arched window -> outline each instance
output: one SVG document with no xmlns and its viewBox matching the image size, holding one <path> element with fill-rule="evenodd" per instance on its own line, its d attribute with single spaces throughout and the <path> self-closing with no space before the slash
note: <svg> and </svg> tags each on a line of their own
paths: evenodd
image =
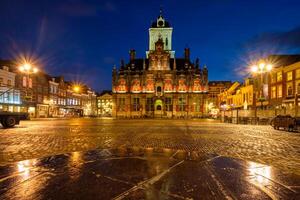
<svg viewBox="0 0 300 200">
<path fill-rule="evenodd" d="M 158 86 L 157 88 L 157 92 L 161 92 L 161 86 Z"/>
</svg>

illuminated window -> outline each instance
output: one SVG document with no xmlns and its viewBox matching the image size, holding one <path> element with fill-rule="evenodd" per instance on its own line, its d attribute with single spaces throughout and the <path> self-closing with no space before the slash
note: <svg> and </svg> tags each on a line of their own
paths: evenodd
<svg viewBox="0 0 300 200">
<path fill-rule="evenodd" d="M 282 72 L 277 72 L 277 82 L 282 81 Z"/>
<path fill-rule="evenodd" d="M 32 80 L 33 79 L 29 78 L 29 82 L 28 87 L 31 88 L 32 88 Z"/>
<path fill-rule="evenodd" d="M 296 79 L 300 78 L 300 69 L 297 69 L 296 72 Z"/>
<path fill-rule="evenodd" d="M 272 74 L 271 75 L 271 83 L 275 83 L 276 81 L 276 74 L 274 73 Z"/>
<path fill-rule="evenodd" d="M 272 86 L 274 87 L 271 87 L 271 98 L 276 98 L 276 86 Z"/>
<path fill-rule="evenodd" d="M 277 88 L 277 98 L 281 98 L 282 96 L 282 85 L 278 85 Z"/>
<path fill-rule="evenodd" d="M 297 85 L 297 94 L 300 94 L 300 82 L 298 82 Z"/>
<path fill-rule="evenodd" d="M 23 76 L 22 83 L 23 87 L 26 87 L 27 85 L 27 80 L 25 76 Z"/>
<path fill-rule="evenodd" d="M 293 94 L 293 87 L 291 83 L 289 84 L 287 84 L 287 96 L 292 96 Z"/>
<path fill-rule="evenodd" d="M 293 71 L 289 71 L 291 72 L 287 72 L 287 81 L 291 81 L 293 78 Z"/>
</svg>

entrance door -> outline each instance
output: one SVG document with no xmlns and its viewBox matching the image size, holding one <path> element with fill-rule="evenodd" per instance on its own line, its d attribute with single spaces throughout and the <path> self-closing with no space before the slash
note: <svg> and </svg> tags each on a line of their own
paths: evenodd
<svg viewBox="0 0 300 200">
<path fill-rule="evenodd" d="M 157 99 L 155 102 L 155 107 L 154 105 L 155 109 L 155 117 L 162 117 L 163 111 L 163 105 L 161 104 L 163 104 L 161 99 Z"/>
</svg>

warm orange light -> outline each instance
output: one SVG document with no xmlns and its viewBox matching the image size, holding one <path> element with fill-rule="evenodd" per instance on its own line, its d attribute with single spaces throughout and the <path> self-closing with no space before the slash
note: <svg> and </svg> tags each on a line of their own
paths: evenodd
<svg viewBox="0 0 300 200">
<path fill-rule="evenodd" d="M 22 66 L 20 66 L 19 69 L 21 72 L 25 71 L 24 67 Z"/>
<path fill-rule="evenodd" d="M 31 64 L 27 63 L 23 65 L 24 69 L 27 71 L 29 71 L 31 68 L 32 67 Z"/>
<path fill-rule="evenodd" d="M 267 71 L 271 71 L 273 67 L 272 64 L 268 64 L 267 67 L 266 65 Z"/>
<path fill-rule="evenodd" d="M 79 92 L 80 90 L 80 86 L 74 86 L 73 89 L 75 92 Z"/>
<path fill-rule="evenodd" d="M 265 66 L 265 63 L 260 63 L 259 66 L 260 70 L 263 70 Z"/>
<path fill-rule="evenodd" d="M 33 65 L 27 62 L 24 63 L 24 64 L 19 67 L 19 70 L 22 72 L 32 73 L 36 73 L 38 72 L 38 68 L 31 66 Z"/>
<path fill-rule="evenodd" d="M 254 74 L 255 73 L 258 71 L 258 67 L 255 65 L 254 64 L 251 68 L 251 70 Z"/>
</svg>

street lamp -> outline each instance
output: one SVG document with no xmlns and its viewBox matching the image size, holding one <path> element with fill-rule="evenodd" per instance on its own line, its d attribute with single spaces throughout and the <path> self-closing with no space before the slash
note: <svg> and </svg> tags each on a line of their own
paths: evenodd
<svg viewBox="0 0 300 200">
<path fill-rule="evenodd" d="M 82 108 L 82 113 L 83 111 L 82 102 L 81 93 L 80 95 L 81 89 L 82 91 L 81 85 L 77 84 L 74 84 L 72 87 L 73 91 L 79 95 L 79 99 L 76 100 L 79 100 L 79 104 L 78 101 L 75 106 L 81 108 Z M 80 112 L 79 114 L 81 115 Z"/>
<path fill-rule="evenodd" d="M 26 101 L 30 99 L 31 97 L 28 96 L 28 90 L 30 82 L 30 75 L 33 74 L 37 73 L 38 71 L 38 69 L 37 68 L 32 66 L 33 65 L 27 62 L 23 63 L 25 64 L 19 66 L 19 71 L 25 74 L 26 76 L 26 80 L 25 84 L 26 82 L 25 91 L 25 97 Z M 27 110 L 28 112 L 28 108 L 27 106 Z M 32 85 L 32 82 L 31 83 Z"/>
<path fill-rule="evenodd" d="M 273 67 L 272 64 L 268 63 L 263 62 L 265 61 L 261 61 L 256 64 L 257 65 L 252 65 L 250 68 L 253 74 L 260 74 L 260 90 L 259 100 L 261 103 L 261 107 L 263 107 L 263 101 L 265 101 L 265 98 L 263 89 L 264 75 L 268 73 L 272 70 Z"/>
<path fill-rule="evenodd" d="M 77 93 L 79 93 L 81 89 L 79 85 L 74 85 L 73 87 L 73 91 Z"/>
</svg>

